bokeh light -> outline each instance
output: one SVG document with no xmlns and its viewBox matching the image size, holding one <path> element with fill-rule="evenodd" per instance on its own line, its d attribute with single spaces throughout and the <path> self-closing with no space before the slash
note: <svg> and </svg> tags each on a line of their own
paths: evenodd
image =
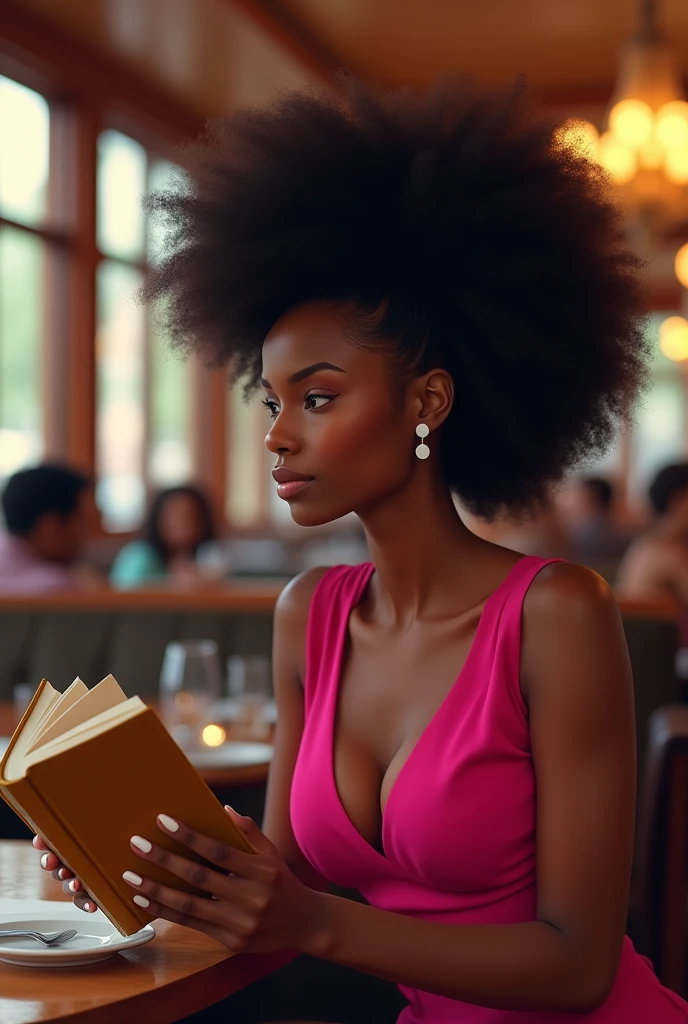
<svg viewBox="0 0 688 1024">
<path fill-rule="evenodd" d="M 202 731 L 202 740 L 207 746 L 214 747 L 219 747 L 226 741 L 226 732 L 222 727 L 216 724 L 207 724 Z"/>
<path fill-rule="evenodd" d="M 654 124 L 654 120 L 652 110 L 648 104 L 641 100 L 635 99 L 625 99 L 616 104 L 609 113 L 609 127 L 615 138 L 624 145 L 633 149 L 638 149 L 648 142 L 652 135 Z"/>
<path fill-rule="evenodd" d="M 665 356 L 675 361 L 682 361 L 688 359 L 688 321 L 680 316 L 672 316 L 664 320 L 660 326 L 659 330 L 661 350 Z"/>
<path fill-rule="evenodd" d="M 661 106 L 656 114 L 656 128 L 657 136 L 662 145 L 668 148 L 682 149 L 688 147 L 688 103 L 681 101 L 674 101 Z"/>
<path fill-rule="evenodd" d="M 601 137 L 599 142 L 597 158 L 599 162 L 612 176 L 617 184 L 625 184 L 633 178 L 637 168 L 637 157 L 633 150 L 624 145 L 610 132 L 606 132 Z"/>
</svg>

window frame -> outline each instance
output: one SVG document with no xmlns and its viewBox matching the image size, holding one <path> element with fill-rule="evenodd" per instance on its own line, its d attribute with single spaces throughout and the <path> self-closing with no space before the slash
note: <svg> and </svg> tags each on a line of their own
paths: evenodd
<svg viewBox="0 0 688 1024">
<path fill-rule="evenodd" d="M 44 451 L 47 457 L 62 458 L 95 476 L 96 468 L 96 397 L 97 269 L 103 259 L 116 259 L 100 252 L 97 242 L 97 147 L 101 132 L 112 128 L 142 143 L 150 158 L 178 160 L 177 146 L 200 133 L 205 120 L 178 100 L 106 56 L 98 54 L 38 14 L 10 5 L 4 14 L 0 44 L 0 74 L 42 94 L 49 104 L 51 129 L 50 146 L 49 213 L 45 227 L 33 228 L 0 215 L 0 223 L 37 235 L 63 252 L 64 279 L 46 300 L 43 358 Z M 208 371 L 195 360 L 190 360 L 190 441 L 193 479 L 208 490 L 220 522 L 225 518 L 227 481 L 226 454 L 230 441 L 226 431 L 228 392 L 226 371 Z M 150 388 L 146 388 L 146 425 L 150 424 Z M 259 526 L 267 524 L 267 507 L 264 503 Z M 144 473 L 148 484 L 148 452 L 144 456 Z M 62 211 L 59 228 L 53 211 Z"/>
</svg>

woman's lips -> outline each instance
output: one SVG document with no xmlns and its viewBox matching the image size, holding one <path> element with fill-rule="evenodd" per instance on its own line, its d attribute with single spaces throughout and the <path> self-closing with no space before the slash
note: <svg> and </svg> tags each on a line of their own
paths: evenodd
<svg viewBox="0 0 688 1024">
<path fill-rule="evenodd" d="M 309 486 L 310 484 L 314 482 L 312 479 L 306 479 L 304 480 L 294 480 L 277 484 L 277 493 L 280 498 L 286 499 L 293 496 Z"/>
<path fill-rule="evenodd" d="M 277 493 L 280 498 L 286 499 L 294 496 L 312 483 L 314 478 L 308 476 L 283 466 L 278 466 L 273 471 L 273 477 L 277 484 Z"/>
</svg>

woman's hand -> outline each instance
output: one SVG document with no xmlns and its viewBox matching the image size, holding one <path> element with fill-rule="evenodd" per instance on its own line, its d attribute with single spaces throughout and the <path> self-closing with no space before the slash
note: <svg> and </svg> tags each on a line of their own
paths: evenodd
<svg viewBox="0 0 688 1024">
<path fill-rule="evenodd" d="M 216 866 L 215 870 L 169 852 L 146 837 L 134 836 L 130 841 L 133 854 L 145 861 L 150 861 L 211 895 L 207 898 L 194 896 L 178 889 L 161 885 L 145 878 L 145 865 L 133 861 L 131 870 L 123 876 L 135 892 L 132 900 L 154 916 L 191 927 L 210 935 L 234 952 L 262 953 L 289 950 L 303 952 L 311 949 L 321 927 L 321 895 L 308 888 L 295 877 L 275 847 L 251 820 L 226 807 L 227 812 L 241 829 L 256 850 L 255 854 L 245 853 L 206 837 L 163 814 L 156 819 L 159 829 Z"/>
<path fill-rule="evenodd" d="M 98 909 L 96 904 L 85 891 L 82 884 L 67 867 L 62 864 L 57 856 L 49 849 L 40 836 L 35 835 L 32 842 L 35 849 L 41 852 L 41 867 L 50 872 L 55 879 L 62 882 L 64 891 L 71 895 L 76 906 L 87 912 L 93 913 Z"/>
</svg>

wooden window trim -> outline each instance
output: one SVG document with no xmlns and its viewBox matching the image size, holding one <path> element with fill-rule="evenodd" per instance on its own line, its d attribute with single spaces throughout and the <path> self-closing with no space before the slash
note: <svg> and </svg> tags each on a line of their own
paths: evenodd
<svg viewBox="0 0 688 1024">
<path fill-rule="evenodd" d="M 101 258 L 115 258 L 98 251 L 96 228 L 97 170 L 97 142 L 100 132 L 109 127 L 133 137 L 145 147 L 151 159 L 175 158 L 175 149 L 185 140 L 200 134 L 205 120 L 181 101 L 115 61 L 79 42 L 57 24 L 11 0 L 4 0 L 0 42 L 0 73 L 44 95 L 51 107 L 51 211 L 65 210 L 64 217 L 51 216 L 45 226 L 31 227 L 0 216 L 0 223 L 35 235 L 58 248 L 63 257 L 63 308 L 45 310 L 51 321 L 50 344 L 45 346 L 44 429 L 47 456 L 64 458 L 93 475 L 96 469 L 96 343 L 97 317 L 96 274 Z M 191 405 L 194 477 L 212 486 L 216 499 L 225 477 L 224 387 L 199 374 Z M 139 261 L 116 260 L 143 269 Z M 54 296 L 58 290 L 53 280 L 49 290 Z"/>
</svg>

